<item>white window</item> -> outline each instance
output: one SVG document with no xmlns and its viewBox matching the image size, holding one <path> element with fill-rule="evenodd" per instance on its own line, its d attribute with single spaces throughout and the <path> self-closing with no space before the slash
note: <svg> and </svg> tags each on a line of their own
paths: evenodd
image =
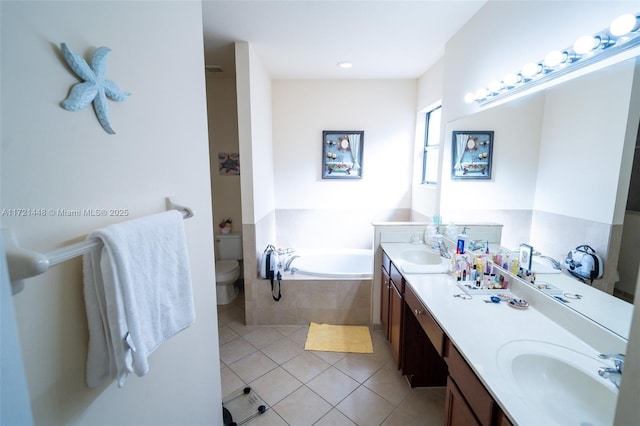
<svg viewBox="0 0 640 426">
<path fill-rule="evenodd" d="M 437 184 L 439 171 L 439 147 L 440 139 L 441 117 L 441 105 L 426 113 L 425 134 L 424 144 L 422 182 L 424 184 Z"/>
</svg>

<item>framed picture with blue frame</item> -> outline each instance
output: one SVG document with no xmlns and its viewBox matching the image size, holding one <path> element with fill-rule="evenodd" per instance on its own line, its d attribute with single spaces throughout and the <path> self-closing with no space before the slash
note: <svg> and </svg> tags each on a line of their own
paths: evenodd
<svg viewBox="0 0 640 426">
<path fill-rule="evenodd" d="M 452 136 L 452 162 L 451 179 L 491 179 L 492 171 L 492 157 L 494 138 L 494 131 L 453 131 Z"/>
<path fill-rule="evenodd" d="M 341 130 L 339 131 L 322 131 L 322 179 L 362 179 L 362 174 L 363 145 L 364 139 L 364 131 Z"/>
</svg>

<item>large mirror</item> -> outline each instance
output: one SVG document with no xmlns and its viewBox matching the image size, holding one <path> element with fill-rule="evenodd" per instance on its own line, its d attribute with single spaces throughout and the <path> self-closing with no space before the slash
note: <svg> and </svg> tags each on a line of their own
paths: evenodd
<svg viewBox="0 0 640 426">
<path fill-rule="evenodd" d="M 633 159 L 638 145 L 638 129 L 640 121 L 640 60 L 633 58 L 563 83 L 547 90 L 446 123 L 443 167 L 445 171 L 452 162 L 452 133 L 459 131 L 494 131 L 493 171 L 492 180 L 453 180 L 443 172 L 440 213 L 447 222 L 494 222 L 503 224 L 502 245 L 512 251 L 525 242 L 544 255 L 562 262 L 570 250 L 582 244 L 592 246 L 604 261 L 604 277 L 592 283 L 580 283 L 566 274 L 543 274 L 544 280 L 572 292 L 577 288 L 593 296 L 585 300 L 558 302 L 576 310 L 621 336 L 627 338 L 633 309 L 631 304 L 636 286 L 640 252 L 637 247 L 640 230 L 640 212 L 626 209 L 630 191 L 637 197 L 640 178 L 640 158 Z M 633 195 L 628 208 L 635 209 Z"/>
</svg>

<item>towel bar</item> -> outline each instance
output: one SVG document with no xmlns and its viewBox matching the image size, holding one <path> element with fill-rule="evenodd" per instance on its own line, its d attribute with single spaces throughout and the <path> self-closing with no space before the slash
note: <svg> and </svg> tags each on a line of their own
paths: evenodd
<svg viewBox="0 0 640 426">
<path fill-rule="evenodd" d="M 36 276 L 45 272 L 51 267 L 59 264 L 71 259 L 82 255 L 102 246 L 102 242 L 99 239 L 95 238 L 71 244 L 45 253 L 41 253 L 21 247 L 13 231 L 9 229 L 3 228 L 2 233 L 5 248 L 8 270 L 11 282 L 12 294 L 16 294 L 23 290 L 24 286 L 24 279 Z M 185 220 L 194 216 L 194 212 L 191 208 L 179 205 L 173 202 L 172 198 L 166 197 L 166 206 L 167 210 L 177 210 L 181 212 Z"/>
</svg>

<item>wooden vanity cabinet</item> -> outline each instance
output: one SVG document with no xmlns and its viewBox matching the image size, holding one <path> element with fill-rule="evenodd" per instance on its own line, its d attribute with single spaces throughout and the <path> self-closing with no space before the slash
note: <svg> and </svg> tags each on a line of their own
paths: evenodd
<svg viewBox="0 0 640 426">
<path fill-rule="evenodd" d="M 381 279 L 381 319 L 382 328 L 389 342 L 394 360 L 398 369 L 400 369 L 401 361 L 402 317 L 403 313 L 405 281 L 398 269 L 390 260 L 387 254 L 383 251 L 382 256 Z"/>
<path fill-rule="evenodd" d="M 448 376 L 447 382 L 445 406 L 445 425 L 450 426 L 481 426 L 476 417 L 453 380 Z"/>
<path fill-rule="evenodd" d="M 487 390 L 453 344 L 448 339 L 445 343 L 445 360 L 448 365 L 449 375 L 447 382 L 445 413 L 445 424 L 449 426 L 462 425 L 474 425 L 491 426 L 495 425 L 506 426 L 511 424 Z"/>
<path fill-rule="evenodd" d="M 402 373 L 407 379 L 412 387 L 428 387 L 445 386 L 448 373 L 447 365 L 442 358 L 445 348 L 446 336 L 429 312 L 419 299 L 410 286 L 406 286 L 404 295 L 405 307 L 403 316 L 402 359 Z"/>
<path fill-rule="evenodd" d="M 390 265 L 390 286 L 389 311 L 389 335 L 388 339 L 390 343 L 392 353 L 398 369 L 401 369 L 402 351 L 402 325 L 404 300 L 405 280 L 392 262 Z"/>
</svg>

